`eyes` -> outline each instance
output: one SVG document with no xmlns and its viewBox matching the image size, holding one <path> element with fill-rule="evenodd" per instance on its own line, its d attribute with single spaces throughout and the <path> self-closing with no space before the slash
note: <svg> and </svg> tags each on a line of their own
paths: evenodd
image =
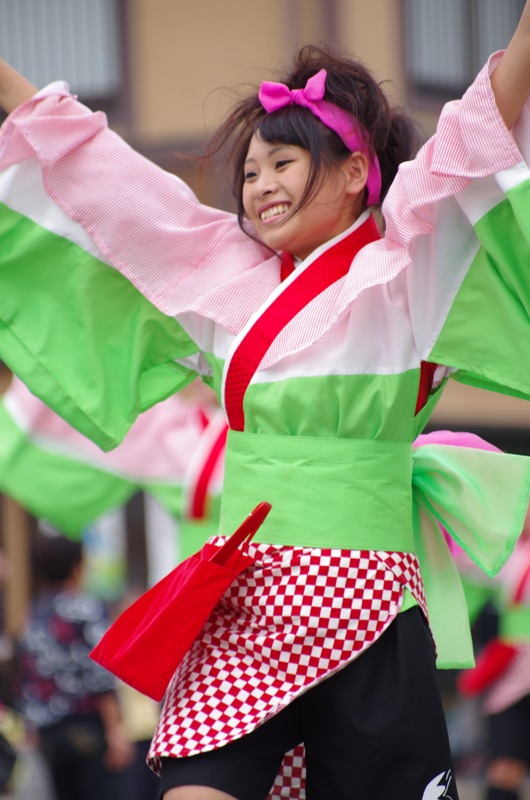
<svg viewBox="0 0 530 800">
<path fill-rule="evenodd" d="M 277 159 L 273 164 L 273 169 L 276 171 L 281 171 L 290 164 L 293 163 L 293 159 Z M 253 168 L 247 168 L 244 173 L 244 181 L 247 182 L 254 180 L 258 177 L 258 171 Z"/>
</svg>

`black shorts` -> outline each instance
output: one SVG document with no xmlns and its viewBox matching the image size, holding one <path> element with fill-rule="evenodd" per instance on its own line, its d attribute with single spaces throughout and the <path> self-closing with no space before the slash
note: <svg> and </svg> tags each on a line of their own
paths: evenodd
<svg viewBox="0 0 530 800">
<path fill-rule="evenodd" d="M 530 694 L 505 710 L 488 718 L 489 736 L 489 761 L 499 758 L 510 758 L 530 764 Z"/>
<path fill-rule="evenodd" d="M 190 757 L 162 759 L 161 797 L 169 788 L 186 785 L 210 786 L 241 800 L 265 800 L 276 777 L 284 754 L 302 741 L 306 746 L 307 800 L 350 800 L 354 797 L 375 800 L 417 800 L 443 797 L 447 800 L 458 800 L 444 715 L 437 680 L 432 639 L 421 612 L 415 607 L 399 615 L 386 632 L 365 653 L 337 673 L 300 696 L 281 712 L 248 735 L 216 750 Z"/>
</svg>

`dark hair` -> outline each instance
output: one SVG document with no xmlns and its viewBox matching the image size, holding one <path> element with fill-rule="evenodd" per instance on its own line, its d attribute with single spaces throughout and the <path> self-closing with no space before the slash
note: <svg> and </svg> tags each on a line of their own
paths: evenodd
<svg viewBox="0 0 530 800">
<path fill-rule="evenodd" d="M 382 175 L 381 202 L 397 172 L 400 163 L 413 157 L 420 143 L 418 127 L 411 117 L 390 104 L 381 86 L 363 64 L 324 46 L 307 45 L 299 51 L 290 70 L 277 79 L 292 89 L 304 87 L 308 79 L 324 67 L 327 71 L 325 99 L 348 111 L 356 118 L 367 133 L 374 152 L 378 157 Z M 269 143 L 280 142 L 299 146 L 308 151 L 311 157 L 311 168 L 305 192 L 294 213 L 309 203 L 335 165 L 346 159 L 350 152 L 339 136 L 327 127 L 307 109 L 296 105 L 290 105 L 267 115 L 259 100 L 257 90 L 237 103 L 223 124 L 218 128 L 206 150 L 207 158 L 229 146 L 228 162 L 232 169 L 232 191 L 236 201 L 239 224 L 245 232 L 242 193 L 244 178 L 244 164 L 252 135 L 259 133 L 260 138 Z"/>
<path fill-rule="evenodd" d="M 74 569 L 82 563 L 83 551 L 81 542 L 72 540 L 60 535 L 39 535 L 34 543 L 33 554 L 34 571 L 38 580 L 43 584 L 61 584 L 72 576 Z"/>
</svg>

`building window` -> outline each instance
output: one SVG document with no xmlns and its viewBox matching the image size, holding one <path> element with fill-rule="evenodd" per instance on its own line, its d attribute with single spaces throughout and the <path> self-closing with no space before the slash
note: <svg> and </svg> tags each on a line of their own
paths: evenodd
<svg viewBox="0 0 530 800">
<path fill-rule="evenodd" d="M 0 51 L 3 57 L 37 86 L 41 87 L 54 80 L 63 79 L 69 83 L 71 91 L 85 101 L 119 106 L 124 90 L 124 36 L 123 32 L 124 0 L 1 0 L 0 5 Z"/>
<path fill-rule="evenodd" d="M 412 90 L 423 95 L 459 95 L 472 81 L 491 53 L 506 46 L 517 25 L 525 0 L 404 0 L 405 60 L 408 79 Z"/>
</svg>

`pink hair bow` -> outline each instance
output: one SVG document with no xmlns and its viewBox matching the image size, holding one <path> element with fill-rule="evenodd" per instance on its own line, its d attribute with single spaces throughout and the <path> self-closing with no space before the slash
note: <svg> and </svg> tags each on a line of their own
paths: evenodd
<svg viewBox="0 0 530 800">
<path fill-rule="evenodd" d="M 363 134 L 359 124 L 347 111 L 324 99 L 327 71 L 323 69 L 309 78 L 304 88 L 291 90 L 285 84 L 265 81 L 261 85 L 259 93 L 259 99 L 264 109 L 269 113 L 276 111 L 284 107 L 295 104 L 306 108 L 324 124 L 338 135 L 351 152 L 361 151 L 369 157 L 369 168 L 367 182 L 368 197 L 367 204 L 372 205 L 379 203 L 381 188 L 381 175 L 379 163 L 376 154 L 371 154 L 367 140 L 367 136 Z"/>
</svg>

